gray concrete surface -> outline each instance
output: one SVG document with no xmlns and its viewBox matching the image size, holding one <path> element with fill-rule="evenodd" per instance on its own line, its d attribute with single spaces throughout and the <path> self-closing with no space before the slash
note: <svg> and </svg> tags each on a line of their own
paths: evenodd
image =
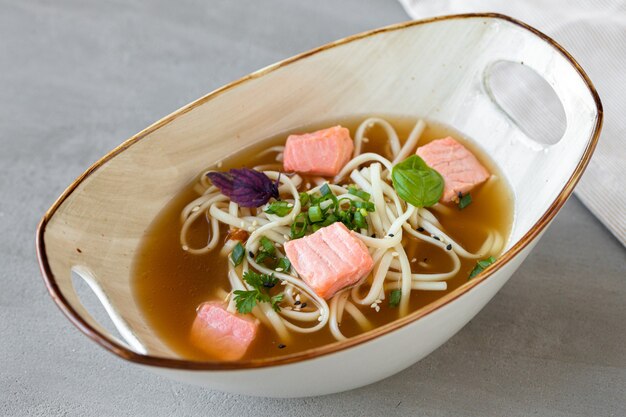
<svg viewBox="0 0 626 417">
<path fill-rule="evenodd" d="M 71 326 L 48 297 L 39 274 L 34 251 L 34 231 L 39 218 L 68 183 L 105 152 L 150 123 L 224 83 L 280 59 L 346 35 L 407 19 L 396 1 L 218 1 L 12 1 L 0 0 L 0 405 L 1 416 L 205 416 L 282 415 L 557 416 L 626 416 L 626 252 L 575 198 L 570 200 L 531 256 L 498 295 L 466 328 L 432 355 L 398 375 L 365 388 L 326 397 L 290 400 L 254 399 L 205 390 L 173 382 L 135 368 L 96 346 Z"/>
</svg>

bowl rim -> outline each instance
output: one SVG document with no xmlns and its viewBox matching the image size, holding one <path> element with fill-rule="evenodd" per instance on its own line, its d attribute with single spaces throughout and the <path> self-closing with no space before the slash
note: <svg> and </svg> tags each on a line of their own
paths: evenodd
<svg viewBox="0 0 626 417">
<path fill-rule="evenodd" d="M 204 371 L 219 371 L 252 369 L 283 365 L 317 358 L 351 348 L 385 335 L 416 321 L 445 306 L 484 282 L 528 246 L 546 227 L 568 199 L 586 167 L 597 144 L 603 121 L 603 108 L 595 86 L 573 56 L 553 39 L 527 24 L 506 15 L 495 13 L 466 13 L 440 16 L 403 22 L 349 36 L 296 55 L 263 68 L 225 85 L 190 103 L 159 120 L 128 139 L 102 157 L 69 185 L 43 216 L 36 230 L 36 252 L 44 282 L 51 297 L 64 314 L 79 330 L 106 350 L 130 362 L 164 368 Z M 61 292 L 48 262 L 44 239 L 47 224 L 61 205 L 86 178 L 111 159 L 151 133 L 184 114 L 227 91 L 249 80 L 261 77 L 283 67 L 310 56 L 341 45 L 382 33 L 440 21 L 471 18 L 480 18 L 502 20 L 527 30 L 551 45 L 574 67 L 586 85 L 595 103 L 597 115 L 591 138 L 579 162 L 557 197 L 539 219 L 519 241 L 501 256 L 479 276 L 429 304 L 404 317 L 354 337 L 300 352 L 282 356 L 233 362 L 208 361 L 168 358 L 137 353 L 103 334 L 88 323 L 70 304 Z"/>
</svg>

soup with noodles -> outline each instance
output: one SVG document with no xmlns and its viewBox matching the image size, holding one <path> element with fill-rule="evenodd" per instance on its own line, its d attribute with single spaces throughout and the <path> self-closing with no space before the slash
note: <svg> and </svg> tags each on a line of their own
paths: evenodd
<svg viewBox="0 0 626 417">
<path fill-rule="evenodd" d="M 343 119 L 299 128 L 263 141 L 208 168 L 171 200 L 150 226 L 138 250 L 133 267 L 135 297 L 147 321 L 167 345 L 183 357 L 196 360 L 245 360 L 290 354 L 353 337 L 416 311 L 465 283 L 493 263 L 505 247 L 512 221 L 512 197 L 507 184 L 489 158 L 459 132 L 437 123 L 401 117 L 362 117 Z"/>
</svg>

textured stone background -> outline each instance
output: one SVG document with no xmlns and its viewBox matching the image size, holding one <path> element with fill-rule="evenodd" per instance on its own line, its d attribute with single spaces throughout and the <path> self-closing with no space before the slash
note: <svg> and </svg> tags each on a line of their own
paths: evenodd
<svg viewBox="0 0 626 417">
<path fill-rule="evenodd" d="M 626 252 L 575 198 L 570 200 L 536 249 L 503 290 L 465 329 L 432 355 L 398 375 L 365 388 L 326 397 L 290 400 L 255 399 L 214 392 L 173 382 L 135 368 L 96 346 L 71 326 L 48 297 L 40 277 L 34 253 L 34 230 L 40 217 L 67 184 L 108 150 L 154 121 L 223 84 L 273 62 L 340 37 L 407 19 L 396 1 L 184 1 L 0 1 L 0 415 L 13 416 L 191 416 L 294 415 L 547 416 L 626 416 Z"/>
</svg>

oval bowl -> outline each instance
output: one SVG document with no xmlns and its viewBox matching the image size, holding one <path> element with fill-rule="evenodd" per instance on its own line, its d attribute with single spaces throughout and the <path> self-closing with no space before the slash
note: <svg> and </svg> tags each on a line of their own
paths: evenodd
<svg viewBox="0 0 626 417">
<path fill-rule="evenodd" d="M 140 132 L 103 157 L 71 184 L 44 216 L 37 230 L 37 251 L 45 283 L 54 301 L 73 324 L 99 345 L 127 361 L 172 378 L 220 390 L 258 396 L 287 397 L 320 395 L 351 389 L 388 377 L 423 358 L 460 330 L 487 303 L 517 269 L 571 193 L 588 162 L 598 138 L 602 120 L 601 102 L 589 79 L 572 57 L 551 39 L 522 22 L 497 14 L 472 14 L 441 17 L 403 23 L 345 38 L 270 66 L 227 85 L 186 106 Z M 406 317 L 345 341 L 278 358 L 235 362 L 196 362 L 183 359 L 163 344 L 147 324 L 133 296 L 130 271 L 133 255 L 150 222 L 180 188 L 189 183 L 202 169 L 255 142 L 293 128 L 325 120 L 362 114 L 414 115 L 441 121 L 461 131 L 492 157 L 511 186 L 514 196 L 515 221 L 504 254 L 483 274 Z M 519 62 L 531 68 L 551 85 L 562 104 L 568 122 L 563 137 L 556 144 L 543 145 L 531 140 L 493 100 L 485 83 L 488 66 L 501 61 Z M 119 337 L 103 327 L 81 303 L 72 282 L 72 272 L 81 276 L 94 290 L 118 330 Z M 307 375 L 294 383 L 293 375 Z"/>
</svg>

